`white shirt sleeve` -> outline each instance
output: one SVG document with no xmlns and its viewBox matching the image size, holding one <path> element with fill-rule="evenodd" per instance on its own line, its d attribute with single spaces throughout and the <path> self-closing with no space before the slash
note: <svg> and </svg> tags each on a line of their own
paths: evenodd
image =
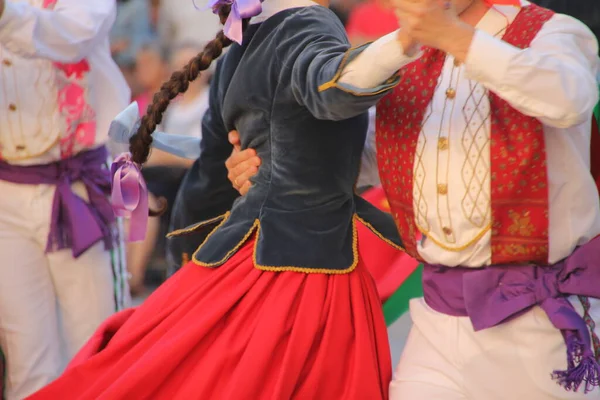
<svg viewBox="0 0 600 400">
<path fill-rule="evenodd" d="M 366 140 L 361 159 L 361 167 L 357 183 L 357 187 L 376 186 L 380 185 L 379 172 L 378 172 L 376 148 L 376 108 L 372 107 L 369 111 L 369 125 Z"/>
<path fill-rule="evenodd" d="M 73 63 L 87 57 L 93 50 L 96 44 L 106 39 L 116 16 L 116 0 L 58 0 L 54 9 L 41 9 L 24 2 L 15 2 L 7 0 L 4 12 L 0 18 L 0 44 L 12 52 L 25 57 L 37 57 L 46 58 L 56 62 Z"/>
<path fill-rule="evenodd" d="M 397 39 L 398 31 L 394 31 L 370 44 L 367 48 L 346 66 L 342 72 L 339 82 L 345 84 L 364 89 L 374 88 L 380 85 L 394 75 L 399 69 L 420 57 L 421 53 L 419 52 L 412 56 L 406 55 L 401 44 Z"/>
<path fill-rule="evenodd" d="M 558 128 L 566 128 L 586 122 L 598 101 L 597 77 L 599 66 L 597 41 L 589 29 L 579 21 L 565 15 L 557 14 L 546 23 L 527 49 L 520 49 L 504 42 L 482 31 L 476 31 L 465 62 L 465 66 L 468 77 L 479 82 L 489 90 L 495 93 L 523 114 L 537 118 L 546 125 Z"/>
</svg>

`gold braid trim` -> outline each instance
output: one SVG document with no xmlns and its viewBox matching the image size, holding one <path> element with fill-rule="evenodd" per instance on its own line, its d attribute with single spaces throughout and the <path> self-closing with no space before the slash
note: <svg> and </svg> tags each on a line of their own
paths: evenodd
<svg viewBox="0 0 600 400">
<path fill-rule="evenodd" d="M 228 220 L 230 214 L 228 211 L 225 216 L 221 222 L 208 234 L 204 241 L 198 248 L 194 253 L 192 257 L 192 261 L 196 264 L 205 267 L 214 267 L 222 265 L 225 262 L 244 244 L 253 233 L 259 222 L 257 219 L 252 226 L 243 238 L 230 250 L 227 253 L 220 261 L 212 263 L 205 263 L 196 259 L 196 255 L 213 234 Z"/>
<path fill-rule="evenodd" d="M 392 247 L 398 250 L 405 252 L 405 249 L 386 238 L 379 232 L 369 223 L 361 218 L 357 215 L 356 214 L 356 219 L 359 221 L 373 233 L 383 241 Z"/>
<path fill-rule="evenodd" d="M 222 219 L 225 220 L 229 217 L 230 212 L 229 211 L 224 214 L 218 216 L 214 218 L 197 223 L 185 228 L 179 229 L 168 233 L 166 237 L 171 238 L 184 235 L 193 233 L 197 230 L 204 227 L 214 223 Z"/>
<path fill-rule="evenodd" d="M 260 222 L 257 218 L 252 226 L 241 240 L 219 261 L 212 263 L 207 263 L 197 260 L 196 256 L 202 247 L 219 227 L 225 223 L 229 216 L 228 212 L 219 225 L 217 225 L 195 252 L 192 257 L 193 263 L 203 267 L 218 267 L 227 261 L 231 256 L 237 252 L 256 230 L 256 236 L 253 251 L 253 263 L 256 268 L 263 271 L 276 272 L 282 272 L 287 271 L 304 273 L 308 274 L 312 273 L 333 275 L 338 274 L 346 274 L 351 272 L 356 268 L 359 259 L 358 248 L 358 237 L 356 224 L 356 220 L 363 221 L 355 214 L 352 221 L 352 242 L 353 262 L 348 268 L 341 270 L 325 269 L 309 268 L 293 266 L 270 266 L 260 265 L 257 261 L 256 257 L 257 249 L 260 233 Z M 373 230 L 377 235 L 391 245 L 397 248 L 399 247 L 383 238 L 380 234 Z"/>
<path fill-rule="evenodd" d="M 343 71 L 347 65 L 349 57 L 351 52 L 363 47 L 370 45 L 370 42 L 363 45 L 350 48 L 344 55 L 333 78 L 329 81 L 322 84 L 318 87 L 318 92 L 323 92 L 331 88 L 335 88 L 355 96 L 374 96 L 384 92 L 388 91 L 397 86 L 400 82 L 396 74 L 383 83 L 383 85 L 389 85 L 397 81 L 393 86 L 384 88 L 374 92 L 356 92 L 343 87 L 338 84 L 340 78 Z"/>
</svg>

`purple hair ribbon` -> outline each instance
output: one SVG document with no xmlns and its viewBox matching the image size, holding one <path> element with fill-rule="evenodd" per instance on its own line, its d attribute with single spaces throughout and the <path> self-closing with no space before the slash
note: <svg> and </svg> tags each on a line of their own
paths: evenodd
<svg viewBox="0 0 600 400">
<path fill-rule="evenodd" d="M 148 191 L 145 182 L 138 165 L 132 161 L 130 153 L 124 153 L 117 157 L 111 166 L 112 183 L 111 202 L 114 211 L 117 216 L 130 219 L 129 234 L 129 241 L 142 241 L 145 239 L 149 215 L 148 196 Z"/>
<path fill-rule="evenodd" d="M 211 8 L 215 14 L 223 5 L 231 5 L 231 11 L 223 29 L 225 36 L 231 40 L 241 45 L 243 36 L 242 27 L 242 20 L 251 18 L 259 15 L 262 11 L 262 0 L 210 0 L 206 8 Z M 193 0 L 195 8 L 199 9 L 196 5 L 194 0 Z"/>
</svg>

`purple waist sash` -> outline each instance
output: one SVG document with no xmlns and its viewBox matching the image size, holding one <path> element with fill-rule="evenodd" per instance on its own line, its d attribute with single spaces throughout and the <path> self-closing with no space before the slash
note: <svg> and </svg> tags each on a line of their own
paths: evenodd
<svg viewBox="0 0 600 400">
<path fill-rule="evenodd" d="M 73 256 L 77 258 L 98 241 L 103 240 L 107 249 L 111 249 L 113 245 L 113 232 L 111 226 L 115 219 L 109 200 L 111 180 L 109 170 L 105 168 L 108 158 L 108 153 L 105 147 L 95 149 L 80 153 L 73 157 L 49 164 L 28 166 L 17 166 L 0 161 L 0 180 L 16 183 L 33 185 L 40 184 L 56 185 L 56 190 L 53 201 L 51 223 L 46 252 L 52 252 L 68 248 L 72 250 Z M 85 186 L 89 199 L 89 204 L 71 191 L 71 184 L 80 180 Z"/>
<path fill-rule="evenodd" d="M 456 267 L 452 268 L 425 264 L 423 274 L 424 299 L 432 309 L 448 315 L 469 317 L 476 332 L 496 326 L 520 315 L 537 305 L 545 311 L 551 322 L 563 335 L 567 348 L 567 371 L 553 371 L 552 377 L 562 386 L 569 390 L 577 391 L 582 384 L 586 393 L 599 386 L 600 368 L 593 349 L 590 332 L 586 323 L 568 300 L 566 296 L 575 295 L 596 298 L 600 298 L 600 236 L 576 249 L 571 256 L 554 265 L 548 266 L 520 265 L 501 265 L 478 269 Z"/>
</svg>

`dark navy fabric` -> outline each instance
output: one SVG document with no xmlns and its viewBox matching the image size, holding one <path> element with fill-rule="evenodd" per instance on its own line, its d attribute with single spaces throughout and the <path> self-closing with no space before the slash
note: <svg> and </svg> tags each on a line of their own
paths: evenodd
<svg viewBox="0 0 600 400">
<path fill-rule="evenodd" d="M 353 264 L 353 220 L 356 212 L 396 244 L 400 243 L 392 218 L 356 196 L 354 190 L 368 123 L 367 110 L 397 82 L 391 80 L 369 92 L 335 84 L 319 89 L 322 85 L 336 80 L 342 65 L 362 50 L 351 51 L 343 26 L 332 12 L 324 7 L 314 6 L 287 10 L 279 13 L 259 25 L 252 25 L 247 29 L 242 46 L 234 45 L 218 65 L 211 89 L 210 108 L 203 120 L 203 135 L 201 156 L 184 181 L 176 207 L 184 206 L 189 212 L 175 210 L 175 214 L 200 217 L 196 221 L 214 217 L 217 212 L 225 211 L 236 197 L 229 216 L 208 238 L 194 255 L 194 259 L 202 264 L 217 266 L 225 262 L 259 220 L 260 230 L 255 256 L 257 265 L 271 267 L 292 267 L 312 269 L 345 270 Z M 234 129 L 240 133 L 242 148 L 254 148 L 263 162 L 247 196 L 237 197 L 226 178 L 225 161 L 232 149 L 227 140 L 227 132 Z M 179 239 L 188 252 L 199 245 L 211 228 L 221 221 L 217 220 L 198 227 Z"/>
</svg>

